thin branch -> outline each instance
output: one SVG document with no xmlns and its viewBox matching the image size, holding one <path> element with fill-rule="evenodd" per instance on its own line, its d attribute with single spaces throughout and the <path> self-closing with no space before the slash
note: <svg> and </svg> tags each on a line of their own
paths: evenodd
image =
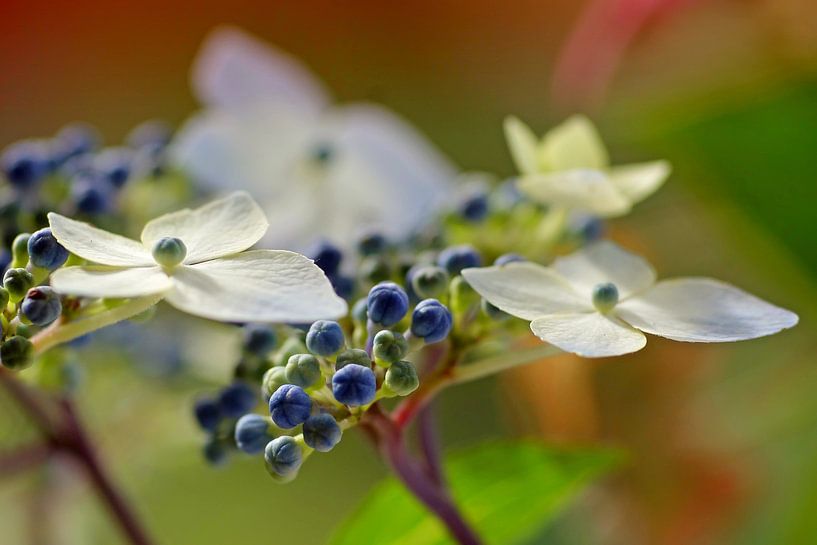
<svg viewBox="0 0 817 545">
<path fill-rule="evenodd" d="M 444 477 L 442 466 L 441 453 L 436 426 L 436 417 L 433 409 L 433 405 L 430 403 L 419 411 L 417 422 L 418 441 L 420 450 L 426 465 L 426 471 L 429 476 L 437 485 L 441 487 L 445 486 Z"/>
</svg>

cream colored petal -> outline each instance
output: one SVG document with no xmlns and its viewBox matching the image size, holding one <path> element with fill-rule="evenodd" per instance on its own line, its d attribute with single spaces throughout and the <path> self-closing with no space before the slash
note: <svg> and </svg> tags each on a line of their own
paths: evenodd
<svg viewBox="0 0 817 545">
<path fill-rule="evenodd" d="M 666 161 L 655 161 L 651 162 L 612 167 L 609 171 L 609 175 L 612 181 L 627 198 L 633 203 L 643 200 L 660 188 L 669 176 L 671 169 L 670 164 Z"/>
<path fill-rule="evenodd" d="M 557 171 L 575 169 L 605 169 L 609 164 L 609 159 L 607 151 L 593 123 L 583 115 L 574 115 L 550 131 L 545 135 L 544 142 L 540 152 L 540 159 L 550 170 Z"/>
<path fill-rule="evenodd" d="M 187 253 L 184 263 L 191 264 L 240 252 L 255 244 L 266 232 L 268 224 L 263 212 L 248 193 L 240 191 L 193 210 L 185 209 L 165 215 L 150 221 L 143 229 L 141 239 L 146 248 L 151 248 L 156 241 L 164 237 L 176 237 L 182 240 L 187 248 Z"/>
<path fill-rule="evenodd" d="M 165 298 L 168 302 L 184 312 L 218 321 L 307 323 L 320 319 L 334 319 L 345 315 L 347 308 L 345 301 L 336 295 L 324 273 L 309 259 L 299 254 L 285 251 L 255 250 L 228 257 L 177 268 L 172 275 L 174 287 Z"/>
<path fill-rule="evenodd" d="M 567 352 L 571 352 L 584 357 L 607 357 L 621 355 L 637 351 L 646 345 L 646 336 L 614 317 L 594 312 L 582 314 L 557 314 L 541 317 L 531 323 L 531 329 L 537 337 Z"/>
<path fill-rule="evenodd" d="M 506 118 L 503 125 L 506 141 L 515 165 L 520 174 L 527 175 L 539 172 L 538 155 L 539 140 L 529 127 L 516 117 L 511 116 Z"/>
<path fill-rule="evenodd" d="M 58 269 L 51 274 L 50 281 L 51 285 L 55 291 L 61 294 L 85 297 L 104 298 L 130 298 L 161 293 L 172 288 L 172 283 L 166 274 L 158 267 L 111 268 L 107 267 L 69 267 Z"/>
<path fill-rule="evenodd" d="M 556 259 L 553 265 L 554 270 L 569 282 L 575 289 L 589 298 L 594 287 L 602 283 L 612 282 L 617 286 L 621 300 L 654 284 L 656 276 L 654 270 L 646 260 L 623 249 L 611 241 L 601 241 L 592 244 L 570 255 Z"/>
<path fill-rule="evenodd" d="M 131 239 L 102 230 L 86 223 L 74 220 L 52 212 L 48 214 L 49 223 L 53 234 L 60 244 L 72 253 L 84 259 L 97 263 L 114 266 L 145 266 L 154 264 L 152 257 L 140 243 Z"/>
<path fill-rule="evenodd" d="M 545 204 L 589 212 L 606 217 L 618 216 L 627 213 L 631 207 L 629 201 L 604 172 L 596 170 L 578 169 L 521 177 L 518 183 L 519 190 L 533 200 Z"/>
</svg>

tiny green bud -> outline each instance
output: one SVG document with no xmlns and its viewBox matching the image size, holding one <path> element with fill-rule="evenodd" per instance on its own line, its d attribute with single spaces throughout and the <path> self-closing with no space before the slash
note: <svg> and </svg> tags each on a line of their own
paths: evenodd
<svg viewBox="0 0 817 545">
<path fill-rule="evenodd" d="M 416 294 L 422 299 L 433 298 L 437 298 L 443 295 L 448 287 L 450 277 L 446 270 L 437 266 L 425 266 L 417 270 L 412 276 L 411 283 Z"/>
<path fill-rule="evenodd" d="M 28 250 L 28 242 L 31 235 L 28 233 L 21 233 L 16 236 L 12 243 L 12 262 L 11 266 L 15 268 L 24 267 L 27 263 L 29 259 Z"/>
<path fill-rule="evenodd" d="M 359 274 L 362 279 L 372 284 L 376 284 L 380 282 L 389 280 L 391 276 L 391 268 L 387 260 L 382 256 L 371 256 L 362 260 L 359 267 Z"/>
<path fill-rule="evenodd" d="M 385 368 L 403 358 L 408 353 L 408 342 L 402 334 L 388 330 L 382 330 L 376 334 L 373 343 L 373 354 L 377 363 Z"/>
<path fill-rule="evenodd" d="M 351 364 L 357 364 L 366 367 L 371 367 L 371 359 L 364 349 L 349 349 L 338 354 L 335 366 L 336 370 L 340 369 L 346 365 Z"/>
<path fill-rule="evenodd" d="M 155 242 L 152 251 L 153 258 L 158 264 L 165 268 L 172 268 L 182 263 L 187 253 L 186 245 L 179 238 L 173 237 L 163 237 Z"/>
<path fill-rule="evenodd" d="M 267 370 L 263 376 L 262 381 L 262 393 L 265 400 L 268 400 L 279 387 L 287 383 L 285 367 L 277 366 Z"/>
<path fill-rule="evenodd" d="M 418 388 L 419 384 L 419 379 L 415 368 L 413 364 L 404 360 L 393 363 L 386 372 L 384 380 L 384 386 L 396 394 L 402 396 L 408 395 Z"/>
<path fill-rule="evenodd" d="M 288 362 L 285 368 L 285 375 L 287 382 L 304 388 L 308 388 L 318 383 L 321 378 L 321 373 L 319 361 L 316 357 L 310 354 L 295 354 L 289 358 Z"/>
<path fill-rule="evenodd" d="M 30 366 L 33 362 L 34 351 L 33 344 L 26 338 L 20 335 L 16 335 L 3 342 L 0 346 L 0 363 L 7 368 L 15 370 L 21 370 Z"/>
<path fill-rule="evenodd" d="M 296 354 L 304 353 L 308 352 L 306 345 L 300 338 L 293 336 L 286 339 L 282 344 L 274 359 L 274 364 L 277 366 L 285 366 L 288 362 L 290 357 Z"/>
<path fill-rule="evenodd" d="M 450 283 L 450 309 L 456 315 L 461 315 L 474 305 L 478 304 L 481 298 L 465 280 L 462 276 L 455 276 Z"/>
<path fill-rule="evenodd" d="M 6 271 L 3 280 L 3 287 L 8 291 L 9 297 L 12 302 L 18 302 L 24 298 L 29 289 L 33 287 L 34 283 L 34 279 L 30 272 L 23 268 L 14 268 Z"/>
<path fill-rule="evenodd" d="M 619 293 L 615 284 L 609 282 L 596 285 L 593 290 L 592 297 L 592 301 L 595 308 L 602 313 L 606 313 L 612 310 L 618 302 L 619 298 Z"/>
<path fill-rule="evenodd" d="M 5 309 L 10 299 L 10 295 L 8 291 L 4 288 L 0 286 L 0 312 Z"/>
</svg>

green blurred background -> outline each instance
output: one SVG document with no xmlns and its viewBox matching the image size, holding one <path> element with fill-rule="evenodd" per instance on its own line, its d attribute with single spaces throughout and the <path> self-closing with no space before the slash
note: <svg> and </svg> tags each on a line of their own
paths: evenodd
<svg viewBox="0 0 817 545">
<path fill-rule="evenodd" d="M 800 313 L 800 327 L 775 337 L 731 346 L 680 345 L 654 339 L 639 355 L 597 362 L 564 357 L 447 393 L 439 403 L 446 450 L 494 437 L 537 436 L 559 444 L 613 444 L 631 450 L 631 463 L 594 488 L 533 543 L 580 544 L 811 544 L 817 542 L 817 333 L 817 227 L 817 5 L 811 0 L 496 1 L 336 2 L 164 2 L 145 0 L 140 2 L 2 3 L 0 28 L 0 147 L 22 137 L 51 135 L 64 123 L 80 119 L 95 124 L 112 144 L 140 121 L 158 117 L 177 125 L 197 108 L 188 86 L 188 68 L 204 35 L 217 24 L 233 23 L 303 59 L 343 101 L 366 99 L 381 102 L 407 117 L 463 168 L 513 174 L 501 131 L 502 117 L 513 112 L 541 131 L 570 112 L 586 111 L 599 123 L 617 162 L 665 156 L 676 168 L 665 189 L 613 226 L 613 236 L 646 253 L 663 275 L 715 275 Z M 257 461 L 239 459 L 217 472 L 205 466 L 199 454 L 202 439 L 189 416 L 191 399 L 211 386 L 205 381 L 144 376 L 113 354 L 95 354 L 85 362 L 88 380 L 80 399 L 107 460 L 162 544 L 321 543 L 386 472 L 361 436 L 351 433 L 331 456 L 313 457 L 297 481 L 284 487 L 273 484 Z M 81 479 L 67 464 L 54 463 L 44 470 L 0 481 L 0 544 L 118 544 L 119 536 Z M 27 426 L 6 400 L 0 399 L 0 437 L 9 444 L 26 440 Z M 230 361 L 214 373 L 227 379 Z"/>
</svg>

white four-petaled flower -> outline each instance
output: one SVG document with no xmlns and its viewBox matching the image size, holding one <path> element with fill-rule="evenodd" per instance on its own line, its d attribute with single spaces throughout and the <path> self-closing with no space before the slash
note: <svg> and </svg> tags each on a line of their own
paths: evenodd
<svg viewBox="0 0 817 545">
<path fill-rule="evenodd" d="M 670 174 L 670 167 L 666 160 L 610 167 L 607 151 L 594 125 L 586 117 L 577 115 L 570 118 L 550 131 L 541 139 L 537 138 L 530 128 L 515 117 L 508 117 L 505 122 L 505 133 L 512 157 L 520 173 L 518 185 L 520 191 L 532 199 L 559 208 L 589 212 L 605 217 L 619 216 L 628 212 L 632 205 L 644 199 L 658 189 Z"/>
<path fill-rule="evenodd" d="M 57 240 L 72 253 L 98 265 L 66 267 L 55 271 L 51 277 L 52 287 L 59 293 L 78 296 L 108 298 L 129 298 L 161 294 L 168 303 L 187 313 L 220 321 L 287 322 L 306 322 L 345 315 L 347 304 L 336 295 L 324 274 L 311 260 L 297 253 L 275 250 L 247 250 L 263 236 L 268 226 L 264 213 L 247 193 L 237 192 L 194 210 L 185 209 L 156 218 L 145 225 L 139 242 L 54 213 L 48 215 L 51 229 Z M 171 263 L 160 253 L 168 241 L 176 252 L 171 254 Z"/>
<path fill-rule="evenodd" d="M 657 282 L 654 270 L 644 259 L 625 251 L 613 243 L 605 241 L 593 244 L 571 255 L 557 259 L 551 267 L 525 262 L 463 271 L 463 275 L 470 285 L 491 304 L 514 316 L 531 321 L 530 328 L 537 337 L 563 350 L 587 357 L 615 356 L 640 350 L 646 343 L 646 333 L 686 342 L 724 342 L 750 339 L 772 334 L 793 326 L 799 321 L 796 314 L 766 302 L 733 286 L 709 278 L 679 278 Z"/>
</svg>

